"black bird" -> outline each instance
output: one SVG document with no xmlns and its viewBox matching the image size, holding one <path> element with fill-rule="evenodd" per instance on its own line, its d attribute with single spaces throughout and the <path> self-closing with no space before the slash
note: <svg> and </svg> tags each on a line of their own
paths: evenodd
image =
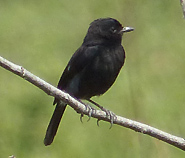
<svg viewBox="0 0 185 158">
<path fill-rule="evenodd" d="M 125 59 L 125 52 L 121 44 L 122 38 L 123 33 L 133 31 L 134 29 L 130 27 L 124 27 L 116 20 L 112 18 L 101 18 L 96 20 L 91 23 L 87 33 L 81 46 L 72 56 L 63 73 L 58 84 L 58 88 L 68 93 L 75 98 L 80 99 L 90 100 L 91 97 L 101 95 L 105 93 L 112 85 L 117 77 L 124 63 Z M 57 104 L 54 112 L 49 124 L 44 141 L 44 145 L 49 145 L 52 143 L 55 136 L 61 119 L 66 108 L 67 104 L 60 100 L 55 98 L 53 105 Z"/>
</svg>

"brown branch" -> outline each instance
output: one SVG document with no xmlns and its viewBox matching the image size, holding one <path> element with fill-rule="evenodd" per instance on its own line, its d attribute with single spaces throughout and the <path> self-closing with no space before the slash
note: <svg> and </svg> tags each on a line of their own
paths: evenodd
<svg viewBox="0 0 185 158">
<path fill-rule="evenodd" d="M 0 56 L 0 66 L 3 67 L 8 70 L 30 82 L 34 85 L 41 89 L 49 95 L 56 97 L 62 100 L 68 104 L 79 113 L 84 113 L 82 114 L 88 115 L 88 110 L 85 106 L 85 105 L 81 103 L 77 100 L 72 97 L 68 94 L 58 89 L 51 85 L 46 82 L 25 69 L 21 66 L 19 66 L 5 59 Z M 138 132 L 149 135 L 153 137 L 163 141 L 176 147 L 185 151 L 185 140 L 182 138 L 167 133 L 155 128 L 142 123 L 131 120 L 120 116 L 115 116 L 118 117 L 114 119 L 114 124 L 129 128 L 137 132 Z M 108 119 L 105 112 L 98 110 L 93 110 L 92 113 L 92 117 L 96 118 L 99 120 L 103 120 L 109 122 L 111 122 L 110 121 L 109 117 Z"/>
</svg>

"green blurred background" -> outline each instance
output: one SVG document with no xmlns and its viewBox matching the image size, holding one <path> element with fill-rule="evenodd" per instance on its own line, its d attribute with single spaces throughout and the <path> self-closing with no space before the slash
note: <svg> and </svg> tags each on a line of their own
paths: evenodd
<svg viewBox="0 0 185 158">
<path fill-rule="evenodd" d="M 75 51 L 81 44 L 89 26 L 89 23 L 98 18 L 103 17 L 112 17 L 117 19 L 125 26 L 131 26 L 135 28 L 135 31 L 124 35 L 123 42 L 126 52 L 126 63 L 113 87 L 103 96 L 94 98 L 94 100 L 119 115 L 145 123 L 175 135 L 185 137 L 185 69 L 185 39 L 185 20 L 183 19 L 181 7 L 179 1 L 159 0 L 155 1 L 105 0 L 102 1 L 98 0 L 89 1 L 83 0 L 76 1 L 48 0 L 27 1 L 21 0 L 8 0 L 4 1 L 0 1 L 0 55 L 9 60 L 25 68 L 46 81 L 56 86 L 60 76 L 70 58 Z M 38 158 L 42 157 L 49 158 L 67 157 L 84 158 L 107 158 L 111 157 L 118 158 L 162 158 L 166 157 L 171 158 L 184 157 L 184 152 L 170 145 L 150 137 L 116 125 L 109 131 L 110 124 L 105 122 L 100 122 L 100 127 L 97 127 L 96 120 L 92 118 L 89 122 L 85 121 L 89 118 L 85 117 L 83 125 L 79 120 L 79 116 L 72 108 L 68 107 L 55 140 L 51 146 L 44 147 L 43 140 L 48 123 L 54 109 L 52 105 L 53 98 L 29 83 L 0 67 L 0 121 L 0 157 L 7 157 L 14 154 L 17 158 Z"/>
</svg>

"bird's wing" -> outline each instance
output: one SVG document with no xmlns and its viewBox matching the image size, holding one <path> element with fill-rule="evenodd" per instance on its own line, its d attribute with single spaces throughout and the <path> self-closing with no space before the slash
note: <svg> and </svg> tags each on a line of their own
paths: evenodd
<svg viewBox="0 0 185 158">
<path fill-rule="evenodd" d="M 81 72 L 88 64 L 90 64 L 97 55 L 101 50 L 101 46 L 99 45 L 93 45 L 89 46 L 82 46 L 74 53 L 66 67 L 60 79 L 57 87 L 62 90 L 65 90 L 66 87 L 74 77 L 75 76 Z M 53 104 L 54 104 L 58 101 L 57 100 L 56 98 Z"/>
</svg>

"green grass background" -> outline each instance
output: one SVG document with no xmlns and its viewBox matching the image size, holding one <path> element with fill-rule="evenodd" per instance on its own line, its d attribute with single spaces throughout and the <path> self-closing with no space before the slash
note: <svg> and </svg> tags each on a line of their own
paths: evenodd
<svg viewBox="0 0 185 158">
<path fill-rule="evenodd" d="M 103 96 L 94 98 L 94 100 L 119 115 L 145 123 L 175 135 L 185 137 L 185 27 L 185 21 L 182 17 L 182 11 L 179 1 L 160 0 L 156 1 L 104 0 L 103 1 L 97 0 L 90 1 L 82 0 L 77 1 L 75 0 L 68 1 L 56 0 L 51 1 L 47 0 L 28 1 L 20 0 L 2 0 L 0 3 L 0 55 L 9 60 L 25 68 L 46 81 L 56 86 L 60 76 L 70 58 L 75 51 L 81 44 L 90 22 L 101 17 L 112 17 L 117 19 L 125 26 L 131 26 L 135 28 L 135 31 L 124 35 L 123 42 L 126 52 L 126 63 L 113 87 Z M 52 105 L 53 98 L 47 95 L 42 91 L 20 78 L 0 67 L 0 157 L 7 157 L 14 154 L 17 158 L 56 158 L 60 157 L 67 158 L 110 158 L 171 158 L 184 157 L 184 152 L 170 145 L 150 137 L 116 125 L 109 131 L 110 124 L 105 122 L 100 122 L 100 127 L 96 127 L 96 120 L 92 118 L 89 122 L 86 122 L 87 118 L 85 116 L 83 125 L 79 120 L 79 115 L 72 109 L 68 107 L 55 140 L 51 146 L 44 147 L 43 140 L 48 123 L 54 109 Z"/>
</svg>

